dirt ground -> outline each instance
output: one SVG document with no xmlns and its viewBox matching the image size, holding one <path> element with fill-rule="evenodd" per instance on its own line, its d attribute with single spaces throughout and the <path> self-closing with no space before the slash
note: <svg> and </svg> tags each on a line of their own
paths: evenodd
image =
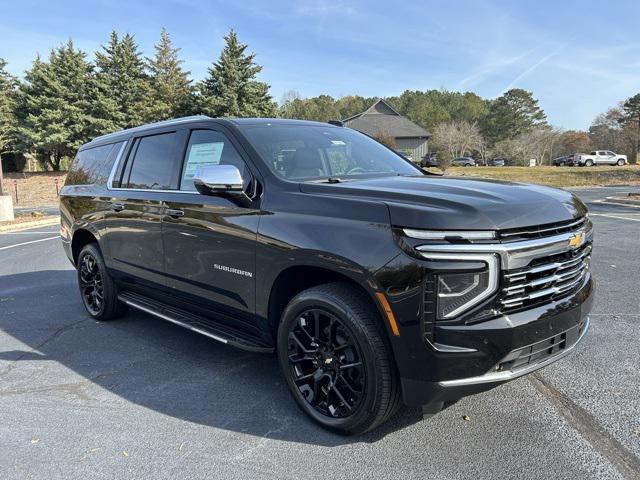
<svg viewBox="0 0 640 480">
<path fill-rule="evenodd" d="M 10 195 L 13 197 L 14 207 L 38 207 L 57 204 L 58 200 L 55 180 L 58 179 L 58 188 L 63 187 L 66 176 L 66 172 L 49 172 L 27 173 L 18 173 L 10 172 L 4 174 L 3 190 L 5 195 Z M 17 199 L 16 196 L 16 187 L 17 189 Z"/>
</svg>

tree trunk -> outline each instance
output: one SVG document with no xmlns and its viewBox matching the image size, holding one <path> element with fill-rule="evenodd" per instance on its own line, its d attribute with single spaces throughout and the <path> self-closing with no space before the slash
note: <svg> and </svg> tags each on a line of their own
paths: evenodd
<svg viewBox="0 0 640 480">
<path fill-rule="evenodd" d="M 0 196 L 2 196 L 4 195 L 3 188 L 3 179 L 2 162 L 2 158 L 0 154 Z"/>
</svg>

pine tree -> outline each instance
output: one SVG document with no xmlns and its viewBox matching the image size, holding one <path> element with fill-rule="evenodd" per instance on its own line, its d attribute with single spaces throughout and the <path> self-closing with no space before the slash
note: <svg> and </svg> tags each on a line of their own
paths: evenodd
<svg viewBox="0 0 640 480">
<path fill-rule="evenodd" d="M 269 85 L 254 78 L 263 68 L 254 62 L 255 54 L 249 54 L 245 53 L 248 46 L 239 42 L 235 31 L 231 30 L 225 38 L 226 45 L 221 53 L 219 60 L 208 69 L 208 75 L 199 85 L 199 104 L 201 112 L 211 116 L 254 117 L 276 116 L 276 106 L 269 94 Z"/>
<path fill-rule="evenodd" d="M 15 113 L 17 106 L 17 89 L 18 83 L 17 79 L 5 70 L 7 63 L 4 59 L 0 58 L 0 154 L 4 153 L 10 150 L 15 142 L 15 136 L 17 125 L 17 121 Z"/>
<path fill-rule="evenodd" d="M 120 40 L 116 31 L 112 31 L 109 43 L 102 47 L 103 52 L 96 52 L 96 64 L 98 71 L 96 84 L 101 98 L 106 101 L 100 103 L 101 110 L 100 117 L 109 121 L 115 129 L 129 128 L 145 123 L 150 116 L 151 106 L 149 80 L 145 72 L 144 60 L 133 37 L 127 33 Z"/>
<path fill-rule="evenodd" d="M 640 93 L 629 98 L 623 103 L 622 108 L 624 114 L 620 121 L 623 126 L 631 127 L 635 133 L 635 140 L 632 154 L 631 163 L 636 163 L 638 160 L 638 154 L 640 151 Z"/>
<path fill-rule="evenodd" d="M 152 102 L 150 115 L 154 121 L 187 115 L 192 109 L 192 86 L 189 78 L 190 72 L 182 70 L 183 61 L 178 58 L 179 48 L 174 48 L 169 34 L 164 27 L 161 32 L 160 43 L 155 45 L 155 56 L 147 59 L 147 64 L 150 75 L 151 94 Z"/>
<path fill-rule="evenodd" d="M 523 133 L 531 131 L 533 127 L 546 125 L 546 114 L 538 105 L 538 100 L 534 98 L 531 92 L 521 89 L 511 89 L 496 99 L 490 102 L 488 114 L 482 121 L 483 135 L 492 145 L 502 140 L 511 140 Z"/>
<path fill-rule="evenodd" d="M 25 76 L 26 83 L 22 86 L 23 106 L 21 124 L 18 130 L 20 139 L 25 149 L 33 150 L 40 154 L 45 163 L 55 170 L 59 170 L 63 157 L 72 157 L 80 146 L 95 136 L 100 122 L 92 115 L 94 100 L 93 67 L 86 59 L 86 54 L 75 48 L 71 40 L 65 44 L 52 50 L 47 63 L 38 56 Z"/>
</svg>

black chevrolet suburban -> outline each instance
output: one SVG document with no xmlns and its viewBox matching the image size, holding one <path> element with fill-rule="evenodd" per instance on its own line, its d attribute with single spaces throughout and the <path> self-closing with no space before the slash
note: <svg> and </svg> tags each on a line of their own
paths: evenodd
<svg viewBox="0 0 640 480">
<path fill-rule="evenodd" d="M 82 300 L 89 314 L 97 320 L 112 320 L 133 308 L 244 350 L 275 353 L 292 394 L 301 409 L 322 426 L 349 435 L 373 429 L 394 414 L 402 403 L 422 407 L 425 415 L 433 414 L 464 396 L 483 391 L 548 365 L 570 353 L 587 332 L 594 289 L 589 267 L 593 232 L 585 205 L 570 192 L 539 186 L 428 174 L 380 143 L 352 129 L 322 123 L 276 119 L 215 119 L 199 116 L 156 123 L 99 137 L 79 149 L 60 195 L 62 242 L 75 268 Z"/>
</svg>

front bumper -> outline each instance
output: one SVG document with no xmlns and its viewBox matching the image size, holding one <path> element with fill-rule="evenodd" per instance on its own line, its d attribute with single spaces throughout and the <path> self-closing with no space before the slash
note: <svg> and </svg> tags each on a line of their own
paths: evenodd
<svg viewBox="0 0 640 480">
<path fill-rule="evenodd" d="M 564 357 L 572 352 L 588 331 L 590 320 L 588 316 L 581 323 L 560 335 L 568 338 L 563 342 L 563 346 L 554 352 L 554 345 L 550 344 L 557 336 L 552 337 L 522 348 L 515 349 L 510 355 L 515 354 L 531 349 L 537 354 L 544 353 L 540 349 L 551 351 L 551 352 L 538 361 L 527 363 L 519 368 L 515 369 L 498 370 L 489 372 L 483 375 L 458 379 L 448 380 L 438 382 L 440 387 L 447 388 L 485 384 L 497 383 L 501 383 L 512 380 L 533 372 L 550 364 Z M 503 359 L 496 368 L 500 368 L 500 364 L 506 363 L 507 359 Z"/>
<path fill-rule="evenodd" d="M 476 344 L 475 352 L 427 352 L 424 358 L 425 364 L 422 372 L 409 369 L 406 376 L 400 370 L 404 403 L 415 406 L 453 401 L 465 396 L 488 390 L 501 384 L 540 369 L 572 353 L 584 338 L 589 328 L 589 316 L 595 293 L 593 282 L 589 276 L 582 288 L 571 297 L 532 309 L 473 325 L 453 327 L 440 331 L 440 336 L 448 338 L 447 343 L 454 344 L 463 337 L 467 345 Z"/>
</svg>

